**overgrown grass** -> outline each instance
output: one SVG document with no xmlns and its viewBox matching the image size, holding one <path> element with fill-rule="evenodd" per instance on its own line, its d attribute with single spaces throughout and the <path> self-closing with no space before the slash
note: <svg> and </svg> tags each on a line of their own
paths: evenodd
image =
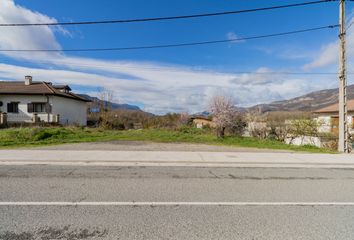
<svg viewBox="0 0 354 240">
<path fill-rule="evenodd" d="M 0 148 L 11 148 L 35 146 L 53 145 L 67 143 L 91 142 L 100 141 L 123 140 L 145 141 L 162 142 L 173 142 L 200 143 L 214 145 L 219 145 L 239 147 L 245 147 L 269 149 L 287 150 L 320 153 L 335 153 L 332 151 L 312 146 L 295 146 L 282 143 L 278 141 L 265 139 L 266 140 L 248 137 L 226 137 L 223 139 L 219 139 L 209 131 L 204 129 L 188 128 L 182 128 L 178 130 L 151 129 L 141 130 L 134 130 L 122 131 L 84 128 L 56 127 L 50 128 L 18 128 L 4 129 L 0 130 Z"/>
</svg>

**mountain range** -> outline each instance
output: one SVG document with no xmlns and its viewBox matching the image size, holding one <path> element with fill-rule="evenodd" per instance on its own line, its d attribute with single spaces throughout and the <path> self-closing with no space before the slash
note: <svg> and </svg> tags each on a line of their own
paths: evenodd
<svg viewBox="0 0 354 240">
<path fill-rule="evenodd" d="M 251 107 L 245 108 L 239 108 L 240 111 L 255 112 L 289 111 L 313 111 L 333 104 L 338 103 L 338 87 L 333 89 L 328 89 L 317 91 L 312 92 L 301 96 L 286 100 L 276 101 L 266 104 L 259 104 Z M 142 111 L 138 106 L 127 104 L 120 104 L 112 102 L 105 101 L 105 105 L 110 105 L 114 109 L 124 109 L 131 110 Z M 354 85 L 349 85 L 347 88 L 348 101 L 350 99 L 354 99 Z M 84 94 L 80 94 L 80 96 L 96 102 L 100 100 L 96 97 L 92 97 L 88 95 Z M 196 115 L 208 116 L 210 113 L 206 111 L 197 114 Z"/>
<path fill-rule="evenodd" d="M 298 97 L 286 100 L 277 101 L 266 104 L 259 104 L 245 109 L 246 111 L 250 111 L 252 112 L 257 111 L 261 112 L 280 111 L 313 111 L 334 104 L 338 103 L 338 88 L 333 89 L 329 89 L 312 92 Z M 349 85 L 347 88 L 347 93 L 348 99 L 354 99 L 354 85 Z"/>
<path fill-rule="evenodd" d="M 120 104 L 108 101 L 104 101 L 104 105 L 106 106 L 110 106 L 113 110 L 123 109 L 130 110 L 142 111 L 138 106 L 127 104 Z M 80 96 L 87 99 L 92 101 L 95 102 L 100 102 L 99 98 L 90 96 L 86 94 L 77 94 Z"/>
</svg>

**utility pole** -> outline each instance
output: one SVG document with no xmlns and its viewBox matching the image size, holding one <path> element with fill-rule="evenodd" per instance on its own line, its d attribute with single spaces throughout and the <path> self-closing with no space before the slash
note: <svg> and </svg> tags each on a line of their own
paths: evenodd
<svg viewBox="0 0 354 240">
<path fill-rule="evenodd" d="M 339 22 L 340 28 L 340 32 L 339 36 L 340 40 L 340 51 L 339 58 L 340 56 L 339 67 L 339 131 L 338 152 L 349 153 L 348 142 L 347 109 L 347 91 L 346 68 L 346 30 L 345 23 L 346 19 L 345 14 L 345 0 L 340 0 L 340 17 Z"/>
</svg>

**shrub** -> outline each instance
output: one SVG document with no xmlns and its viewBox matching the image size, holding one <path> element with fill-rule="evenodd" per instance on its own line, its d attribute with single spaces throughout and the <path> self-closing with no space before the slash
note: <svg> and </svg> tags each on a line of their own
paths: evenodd
<svg viewBox="0 0 354 240">
<path fill-rule="evenodd" d="M 117 120 L 113 120 L 111 124 L 110 125 L 110 129 L 123 130 L 125 129 L 125 127 L 124 123 L 121 122 Z"/>
<path fill-rule="evenodd" d="M 249 131 L 251 136 L 263 139 L 266 138 L 283 142 L 289 137 L 295 138 L 299 136 L 317 136 L 318 132 L 317 131 L 320 123 L 312 119 L 310 113 L 302 112 L 268 112 L 263 114 L 259 113 L 248 114 L 249 127 Z"/>
<path fill-rule="evenodd" d="M 247 125 L 246 121 L 244 120 L 243 116 L 239 115 L 235 115 L 233 118 L 233 121 L 227 129 L 231 136 L 242 136 L 244 133 L 245 129 Z"/>
<path fill-rule="evenodd" d="M 181 133 L 194 135 L 198 135 L 210 132 L 210 129 L 201 129 L 197 128 L 184 125 L 185 126 L 181 126 L 176 129 L 177 131 Z"/>
<path fill-rule="evenodd" d="M 36 141 L 39 141 L 47 139 L 53 136 L 53 134 L 47 131 L 41 131 L 37 133 L 36 133 L 33 139 Z"/>
<path fill-rule="evenodd" d="M 36 141 L 40 141 L 45 140 L 51 138 L 62 138 L 60 139 L 66 138 L 70 135 L 75 131 L 82 128 L 72 128 L 74 129 L 68 128 L 37 128 L 33 130 L 32 129 L 31 137 L 32 135 L 32 140 Z"/>
<path fill-rule="evenodd" d="M 311 119 L 299 119 L 295 120 L 291 120 L 289 124 L 289 135 L 292 139 L 293 138 L 304 136 L 318 137 L 319 136 L 318 127 L 319 129 L 321 123 L 315 120 Z"/>
</svg>

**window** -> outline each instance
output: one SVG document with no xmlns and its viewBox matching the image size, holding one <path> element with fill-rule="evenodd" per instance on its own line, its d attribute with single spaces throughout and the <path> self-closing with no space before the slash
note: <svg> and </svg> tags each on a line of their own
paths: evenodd
<svg viewBox="0 0 354 240">
<path fill-rule="evenodd" d="M 11 102 L 7 104 L 7 112 L 10 113 L 19 113 L 18 104 L 20 103 L 16 102 Z"/>
<path fill-rule="evenodd" d="M 28 112 L 31 113 L 49 113 L 51 112 L 51 108 L 50 104 L 46 103 L 29 103 L 28 106 Z"/>
<path fill-rule="evenodd" d="M 34 105 L 34 112 L 39 113 L 45 112 L 45 103 L 36 103 L 32 104 Z"/>
</svg>

